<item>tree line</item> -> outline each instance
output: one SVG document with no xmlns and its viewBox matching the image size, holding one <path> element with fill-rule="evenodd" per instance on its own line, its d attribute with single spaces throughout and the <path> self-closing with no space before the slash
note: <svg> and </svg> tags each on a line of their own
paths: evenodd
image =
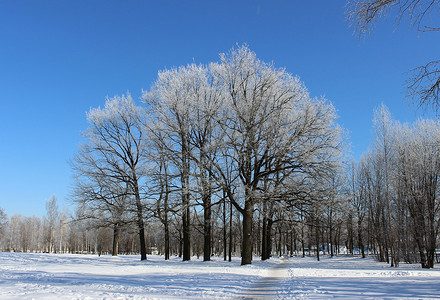
<svg viewBox="0 0 440 300">
<path fill-rule="evenodd" d="M 260 60 L 247 46 L 240 46 L 220 55 L 220 61 L 205 65 L 193 64 L 159 72 L 157 80 L 149 90 L 143 92 L 142 103 L 136 104 L 128 94 L 107 99 L 104 107 L 91 109 L 87 114 L 89 125 L 84 135 L 86 141 L 79 149 L 71 164 L 75 177 L 72 199 L 76 205 L 74 216 L 61 218 L 54 204 L 48 201 L 47 216 L 43 220 L 14 216 L 6 223 L 2 221 L 1 249 L 23 251 L 118 253 L 140 253 L 142 261 L 148 254 L 156 251 L 167 259 L 174 254 L 188 261 L 193 255 L 202 256 L 206 262 L 214 255 L 223 255 L 225 260 L 235 255 L 241 255 L 241 264 L 250 264 L 255 254 L 266 260 L 273 254 L 286 255 L 331 255 L 346 253 L 372 254 L 396 267 L 401 262 L 419 262 L 425 268 L 432 268 L 435 262 L 440 224 L 438 188 L 440 127 L 437 121 L 421 120 L 413 124 L 402 124 L 393 120 L 384 105 L 377 110 L 374 121 L 376 139 L 358 163 L 345 159 L 344 132 L 336 122 L 335 108 L 325 99 L 312 98 L 299 78 Z M 25 239 L 27 224 L 33 229 Z"/>
<path fill-rule="evenodd" d="M 58 206 L 56 197 L 52 196 L 46 203 L 46 215 L 42 217 L 33 216 L 31 217 L 18 214 L 8 217 L 4 211 L 0 207 L 0 251 L 16 252 L 47 253 L 74 253 L 78 254 L 95 253 L 111 253 L 112 249 L 108 247 L 108 241 L 112 241 L 112 235 L 108 228 L 100 227 L 91 219 L 80 219 L 72 216 L 71 212 L 66 209 L 60 210 Z M 131 254 L 138 253 L 137 240 L 133 238 L 132 232 L 128 230 L 119 243 L 119 253 L 126 254 Z"/>
</svg>

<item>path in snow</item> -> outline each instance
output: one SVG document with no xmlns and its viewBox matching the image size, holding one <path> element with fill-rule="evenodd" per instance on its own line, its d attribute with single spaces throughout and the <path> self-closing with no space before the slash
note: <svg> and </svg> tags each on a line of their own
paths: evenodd
<svg viewBox="0 0 440 300">
<path fill-rule="evenodd" d="M 243 298 L 260 299 L 277 299 L 280 288 L 280 282 L 284 279 L 289 277 L 289 269 L 290 263 L 285 259 L 283 259 L 282 262 L 277 265 L 273 268 L 268 271 L 268 275 L 259 280 L 255 285 L 250 288 L 248 292 Z"/>
</svg>

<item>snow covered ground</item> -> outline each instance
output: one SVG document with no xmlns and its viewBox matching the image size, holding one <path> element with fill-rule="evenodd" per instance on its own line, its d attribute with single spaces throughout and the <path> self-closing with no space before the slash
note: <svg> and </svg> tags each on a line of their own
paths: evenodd
<svg viewBox="0 0 440 300">
<path fill-rule="evenodd" d="M 0 299 L 163 299 L 178 298 L 182 299 L 245 298 L 310 299 L 344 298 L 387 299 L 413 298 L 418 299 L 440 299 L 440 269 L 424 270 L 417 265 L 402 265 L 398 268 L 391 268 L 370 258 L 347 257 L 323 258 L 319 263 L 313 258 L 290 258 L 286 260 L 275 258 L 265 262 L 255 260 L 253 265 L 241 266 L 238 257 L 230 263 L 216 257 L 211 263 L 195 259 L 189 262 L 182 262 L 178 257 L 165 262 L 160 256 L 149 256 L 147 261 L 141 262 L 138 256 L 121 256 L 117 257 L 92 255 L 0 253 Z"/>
</svg>

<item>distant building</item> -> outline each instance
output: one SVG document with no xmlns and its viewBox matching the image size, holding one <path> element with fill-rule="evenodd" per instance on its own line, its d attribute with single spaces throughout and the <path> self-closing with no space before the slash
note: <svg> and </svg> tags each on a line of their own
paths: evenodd
<svg viewBox="0 0 440 300">
<path fill-rule="evenodd" d="M 147 251 L 147 255 L 158 255 L 159 251 L 158 253 L 158 248 L 156 247 L 149 247 L 145 250 Z"/>
</svg>

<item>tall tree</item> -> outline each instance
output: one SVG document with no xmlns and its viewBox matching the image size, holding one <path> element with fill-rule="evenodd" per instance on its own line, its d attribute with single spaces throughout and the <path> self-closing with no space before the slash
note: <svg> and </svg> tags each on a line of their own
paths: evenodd
<svg viewBox="0 0 440 300">
<path fill-rule="evenodd" d="M 87 139 L 87 143 L 83 145 L 79 153 L 79 159 L 77 159 L 87 171 L 90 176 L 103 177 L 109 179 L 102 182 L 115 182 L 121 187 L 127 187 L 128 196 L 134 200 L 133 206 L 135 213 L 140 245 L 141 261 L 146 259 L 145 231 L 144 226 L 144 206 L 141 193 L 141 183 L 146 173 L 146 165 L 143 153 L 145 144 L 144 135 L 144 127 L 143 120 L 144 112 L 141 108 L 136 106 L 130 95 L 120 97 L 118 96 L 107 100 L 103 109 L 99 108 L 91 109 L 86 116 L 89 122 L 89 127 L 87 131 L 84 135 Z"/>
<path fill-rule="evenodd" d="M 58 209 L 57 200 L 55 196 L 52 196 L 51 198 L 46 201 L 46 209 L 47 231 L 46 235 L 47 247 L 47 251 L 51 253 L 55 251 L 55 231 L 59 218 L 59 213 Z"/>
<path fill-rule="evenodd" d="M 196 105 L 194 103 L 196 100 L 203 96 L 206 77 L 205 78 L 206 70 L 203 66 L 198 66 L 194 64 L 185 67 L 181 67 L 177 69 L 165 70 L 158 73 L 158 78 L 150 92 L 144 92 L 143 98 L 148 107 L 151 114 L 154 126 L 150 126 L 150 132 L 158 137 L 156 141 L 161 142 L 165 141 L 168 143 L 162 143 L 162 147 L 167 150 L 172 161 L 180 173 L 180 190 L 182 202 L 182 215 L 183 261 L 190 260 L 191 252 L 191 219 L 190 214 L 191 202 L 190 204 L 191 194 L 190 180 L 191 172 L 191 158 L 195 157 L 192 153 L 192 146 L 190 142 L 191 136 L 191 116 Z M 158 138 L 159 131 L 165 138 Z"/>
<path fill-rule="evenodd" d="M 232 162 L 244 189 L 244 200 L 242 204 L 231 196 L 232 203 L 242 215 L 243 223 L 242 252 L 242 264 L 251 264 L 252 257 L 253 234 L 252 230 L 254 210 L 256 202 L 264 198 L 259 191 L 265 179 L 281 172 L 287 177 L 296 172 L 308 172 L 309 174 L 323 172 L 335 163 L 340 144 L 340 132 L 334 122 L 335 116 L 333 107 L 322 100 L 311 99 L 298 78 L 292 76 L 282 69 L 277 69 L 272 65 L 260 61 L 248 47 L 242 46 L 221 55 L 221 62 L 210 66 L 214 75 L 222 85 L 225 105 L 224 114 L 220 116 L 219 123 L 225 135 L 225 142 L 229 150 Z"/>
<path fill-rule="evenodd" d="M 179 176 L 175 174 L 174 175 L 171 169 L 172 163 L 171 163 L 173 155 L 168 150 L 167 146 L 170 142 L 162 132 L 155 127 L 153 127 L 155 131 L 151 131 L 151 138 L 149 138 L 151 144 L 149 148 L 148 155 L 153 165 L 149 185 L 150 190 L 156 199 L 150 207 L 154 217 L 156 218 L 162 223 L 164 231 L 164 252 L 165 260 L 169 260 L 171 251 L 170 242 L 170 225 L 171 213 L 176 213 L 176 209 L 178 206 L 172 198 L 173 193 L 180 190 L 178 186 L 174 181 Z"/>
<path fill-rule="evenodd" d="M 218 143 L 221 139 L 221 134 L 217 125 L 217 116 L 222 106 L 221 100 L 222 100 L 217 83 L 207 68 L 203 68 L 204 72 L 198 72 L 198 79 L 195 83 L 197 87 L 194 91 L 190 117 L 190 124 L 189 141 L 192 147 L 191 156 L 195 163 L 197 169 L 195 174 L 199 182 L 200 188 L 196 189 L 200 195 L 204 218 L 203 224 L 204 248 L 204 261 L 209 261 L 211 256 L 212 248 L 212 205 L 213 207 L 212 199 L 215 187 L 214 186 L 213 170 L 212 161 L 219 151 L 219 147 Z"/>
<path fill-rule="evenodd" d="M 399 260 L 397 255 L 395 234 L 392 227 L 392 214 L 391 210 L 392 194 L 392 187 L 391 183 L 393 154 L 392 147 L 393 142 L 392 137 L 394 136 L 393 132 L 393 124 L 390 113 L 386 106 L 383 103 L 375 112 L 375 116 L 373 121 L 375 128 L 376 135 L 375 148 L 375 152 L 379 161 L 377 162 L 380 164 L 383 171 L 383 183 L 384 187 L 383 196 L 383 211 L 382 215 L 383 219 L 384 240 L 387 253 L 390 248 L 391 266 L 398 266 Z"/>
</svg>

